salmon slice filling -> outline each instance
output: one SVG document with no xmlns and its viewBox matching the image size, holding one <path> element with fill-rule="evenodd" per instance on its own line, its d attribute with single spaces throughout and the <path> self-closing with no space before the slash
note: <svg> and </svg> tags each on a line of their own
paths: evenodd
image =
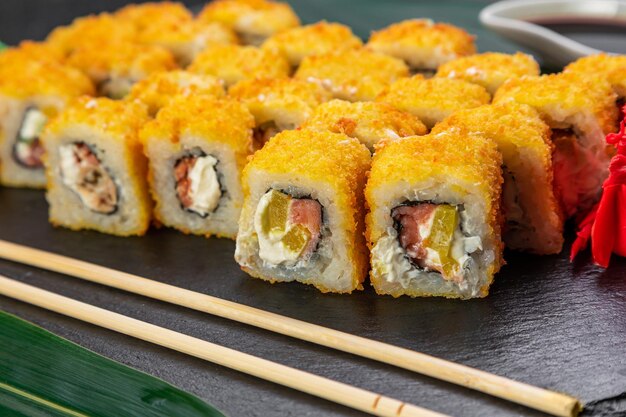
<svg viewBox="0 0 626 417">
<path fill-rule="evenodd" d="M 257 149 L 261 149 L 270 139 L 278 133 L 279 133 L 284 129 L 280 129 L 274 121 L 269 121 L 260 125 L 253 130 L 253 136 L 254 144 Z"/>
<path fill-rule="evenodd" d="M 29 169 L 43 169 L 42 157 L 44 153 L 44 149 L 39 137 L 47 121 L 47 117 L 42 112 L 35 108 L 28 108 L 25 113 L 13 147 L 13 157 L 16 162 L 22 166 Z"/>
<path fill-rule="evenodd" d="M 461 219 L 457 207 L 447 204 L 417 203 L 419 204 L 402 205 L 393 209 L 391 214 L 398 234 L 399 244 L 413 265 L 417 268 L 439 272 L 444 279 L 459 282 L 463 281 L 465 264 L 469 258 L 468 254 L 473 252 L 480 248 L 480 238 L 476 237 L 472 238 L 464 236 L 460 228 Z"/>
<path fill-rule="evenodd" d="M 63 183 L 78 195 L 83 204 L 92 211 L 104 214 L 112 214 L 117 210 L 119 198 L 117 188 L 113 179 L 89 145 L 81 142 L 62 145 L 59 149 L 60 155 L 60 167 Z"/>
<path fill-rule="evenodd" d="M 222 193 L 216 168 L 218 161 L 215 157 L 202 153 L 199 155 L 190 155 L 179 158 L 174 167 L 175 188 L 178 199 L 183 209 L 204 218 L 217 209 Z"/>
<path fill-rule="evenodd" d="M 307 262 L 316 250 L 321 238 L 322 216 L 322 205 L 317 201 L 310 198 L 295 198 L 285 193 L 271 189 L 260 200 L 255 213 L 254 227 L 258 237 L 259 245 L 259 256 L 265 262 L 272 265 L 278 265 L 293 266 L 300 262 Z"/>
</svg>

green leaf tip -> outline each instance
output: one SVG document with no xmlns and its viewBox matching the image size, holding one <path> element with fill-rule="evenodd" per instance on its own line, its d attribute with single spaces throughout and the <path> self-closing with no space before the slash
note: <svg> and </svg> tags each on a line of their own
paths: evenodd
<svg viewBox="0 0 626 417">
<path fill-rule="evenodd" d="M 222 413 L 195 396 L 179 389 L 164 381 L 104 357 L 8 313 L 0 311 L 0 415 L 61 417 L 129 417 L 133 416 L 152 417 L 225 417 Z"/>
</svg>

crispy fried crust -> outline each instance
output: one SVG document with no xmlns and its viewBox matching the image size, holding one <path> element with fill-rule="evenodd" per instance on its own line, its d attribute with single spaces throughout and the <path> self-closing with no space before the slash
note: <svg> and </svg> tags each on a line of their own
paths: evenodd
<svg viewBox="0 0 626 417">
<path fill-rule="evenodd" d="M 458 57 L 470 55 L 475 53 L 474 37 L 462 29 L 446 23 L 436 23 L 427 19 L 412 19 L 393 24 L 381 30 L 373 32 L 367 44 L 368 48 L 375 51 L 404 59 L 414 68 L 436 68 L 436 65 L 429 64 L 428 60 L 435 58 L 436 64 L 440 64 Z"/>
<path fill-rule="evenodd" d="M 77 18 L 70 25 L 57 27 L 47 37 L 46 42 L 62 54 L 67 56 L 77 49 L 81 48 L 92 49 L 100 49 L 101 47 L 110 43 L 116 43 L 135 42 L 137 35 L 136 29 L 130 22 L 122 21 L 107 13 L 103 13 L 98 15 L 93 15 Z"/>
<path fill-rule="evenodd" d="M 289 74 L 290 68 L 286 59 L 277 53 L 250 46 L 228 45 L 213 44 L 207 48 L 196 57 L 188 69 L 191 72 L 210 75 L 220 78 L 229 86 L 243 79 L 264 78 L 286 78 Z"/>
<path fill-rule="evenodd" d="M 581 58 L 565 67 L 564 73 L 576 73 L 589 76 L 599 76 L 605 78 L 611 85 L 620 98 L 626 97 L 626 55 L 610 55 L 603 53 Z"/>
<path fill-rule="evenodd" d="M 31 53 L 35 50 L 23 51 L 19 48 L 9 50 L 0 54 L 0 94 L 21 99 L 29 97 L 47 95 L 60 97 L 66 101 L 81 95 L 93 95 L 95 91 L 92 83 L 83 73 L 72 67 L 60 63 L 53 59 L 34 59 Z"/>
<path fill-rule="evenodd" d="M 280 31 L 298 26 L 300 25 L 300 20 L 291 7 L 286 3 L 273 2 L 264 0 L 216 0 L 207 4 L 198 16 L 198 20 L 202 22 L 220 22 L 232 28 L 239 33 L 247 33 L 268 36 Z"/>
<path fill-rule="evenodd" d="M 315 130 L 326 130 L 337 133 L 341 133 L 358 139 L 372 150 L 378 140 L 417 135 L 423 135 L 427 133 L 425 125 L 415 116 L 409 113 L 401 111 L 386 103 L 370 102 L 353 103 L 340 100 L 333 100 L 317 107 L 313 114 L 302 127 Z"/>
<path fill-rule="evenodd" d="M 436 177 L 452 177 L 468 184 L 477 184 L 479 198 L 486 203 L 488 234 L 495 237 L 495 259 L 487 274 L 489 278 L 484 288 L 481 289 L 481 296 L 486 296 L 494 275 L 504 263 L 502 256 L 501 229 L 502 217 L 500 211 L 501 186 L 503 181 L 501 171 L 502 158 L 494 142 L 487 140 L 483 137 L 471 134 L 466 130 L 461 128 L 424 136 L 415 136 L 388 141 L 379 145 L 372 161 L 372 166 L 365 190 L 366 203 L 369 209 L 366 219 L 366 237 L 370 251 L 384 232 L 375 226 L 372 214 L 388 202 L 376 200 L 376 190 L 395 183 L 402 182 L 409 184 L 424 183 Z M 414 297 L 431 295 L 427 293 L 409 291 L 405 294 Z M 455 294 L 443 295 L 449 297 L 459 297 Z M 392 294 L 396 298 L 404 293 Z"/>
<path fill-rule="evenodd" d="M 530 105 L 538 110 L 550 125 L 551 121 L 547 111 L 551 108 L 558 108 L 565 112 L 572 113 L 588 110 L 596 117 L 605 134 L 615 131 L 618 112 L 615 102 L 617 97 L 606 80 L 600 77 L 587 77 L 572 73 L 561 73 L 534 77 L 528 76 L 508 80 L 498 89 L 493 99 L 494 103 L 513 101 Z"/>
<path fill-rule="evenodd" d="M 286 78 L 284 79 L 264 79 L 242 80 L 229 89 L 229 95 L 245 104 L 255 117 L 258 125 L 266 122 L 264 116 L 268 108 L 284 111 L 286 113 L 299 113 L 302 120 L 307 119 L 318 105 L 330 99 L 330 94 L 318 85 L 295 79 Z"/>
<path fill-rule="evenodd" d="M 138 223 L 146 226 L 140 230 L 134 230 L 129 234 L 136 235 L 142 235 L 146 233 L 151 215 L 151 203 L 147 187 L 144 182 L 147 174 L 147 163 L 138 134 L 141 127 L 147 123 L 148 117 L 145 106 L 139 103 L 112 100 L 107 98 L 95 98 L 84 96 L 75 100 L 62 112 L 47 125 L 42 135 L 42 140 L 45 146 L 47 136 L 58 136 L 65 129 L 77 125 L 86 125 L 113 140 L 122 142 L 129 151 L 126 155 L 125 166 L 129 168 L 131 178 L 138 183 L 133 187 L 140 195 L 138 200 L 146 203 L 137 208 L 140 212 Z M 46 174 L 49 190 L 56 186 L 53 180 L 52 167 L 46 166 Z M 93 227 L 88 223 L 71 225 L 63 224 L 63 226 L 74 230 L 79 230 Z M 50 222 L 56 226 L 61 225 L 50 217 Z M 44 157 L 44 163 L 48 162 Z"/>
<path fill-rule="evenodd" d="M 206 96 L 179 96 L 172 99 L 170 103 L 159 112 L 156 118 L 143 128 L 140 135 L 142 141 L 157 138 L 177 143 L 182 135 L 195 135 L 200 138 L 206 138 L 214 142 L 223 142 L 233 149 L 240 169 L 244 166 L 252 148 L 252 129 L 254 125 L 254 119 L 246 107 L 234 100 L 226 98 L 217 98 Z"/>
<path fill-rule="evenodd" d="M 289 61 L 292 66 L 298 66 L 303 59 L 308 56 L 359 48 L 363 45 L 362 41 L 354 35 L 351 29 L 347 26 L 337 23 L 330 23 L 325 21 L 321 21 L 313 24 L 294 28 L 275 34 L 263 43 L 262 48 L 276 51 L 284 55 Z"/>
<path fill-rule="evenodd" d="M 177 67 L 173 56 L 167 49 L 154 45 L 144 45 L 132 43 L 109 43 L 98 48 L 92 48 L 87 46 L 78 48 L 68 59 L 68 63 L 88 74 L 93 81 L 97 83 L 105 80 L 112 76 L 127 77 L 136 81 L 140 80 L 155 72 L 172 70 Z"/>
<path fill-rule="evenodd" d="M 442 78 L 435 78 L 427 79 L 420 75 L 416 75 L 410 78 L 401 79 L 392 84 L 377 97 L 377 101 L 388 103 L 401 110 L 406 111 L 418 117 L 430 128 L 457 110 L 476 107 L 489 103 L 490 95 L 483 87 L 461 80 Z"/>
<path fill-rule="evenodd" d="M 536 76 L 540 75 L 540 69 L 538 63 L 534 60 L 532 56 L 519 52 L 512 55 L 502 53 L 488 52 L 459 58 L 441 65 L 436 73 L 436 77 L 442 77 L 459 79 L 478 84 L 484 87 L 492 94 L 509 78 L 521 77 L 525 75 Z"/>
<path fill-rule="evenodd" d="M 244 170 L 243 179 L 244 200 L 250 197 L 250 191 L 247 179 L 250 172 L 265 172 L 269 174 L 287 174 L 326 184 L 335 192 L 334 203 L 342 213 L 352 213 L 352 216 L 345 217 L 341 223 L 340 227 L 349 239 L 348 256 L 355 266 L 352 281 L 359 283 L 357 288 L 362 288 L 361 284 L 368 270 L 367 251 L 363 237 L 365 208 L 362 193 L 370 163 L 370 153 L 359 141 L 341 134 L 308 130 L 283 131 L 275 136 L 260 150 L 255 153 Z M 316 285 L 322 292 L 328 292 L 333 290 Z M 252 271 L 247 270 L 251 275 L 256 276 Z"/>
<path fill-rule="evenodd" d="M 295 78 L 317 83 L 331 92 L 334 97 L 350 101 L 371 101 L 391 83 L 402 77 L 407 77 L 409 73 L 408 69 L 402 61 L 391 57 L 362 49 L 358 49 L 306 57 L 295 74 Z"/>
<path fill-rule="evenodd" d="M 126 99 L 132 101 L 137 100 L 145 104 L 148 108 L 149 114 L 154 115 L 160 109 L 168 104 L 175 96 L 180 95 L 189 97 L 199 95 L 205 95 L 217 97 L 223 97 L 225 93 L 222 82 L 216 78 L 206 75 L 193 74 L 185 71 L 176 70 L 176 71 L 154 73 L 150 76 L 134 85 Z"/>
<path fill-rule="evenodd" d="M 49 44 L 45 42 L 22 41 L 18 46 L 5 49 L 0 52 L 0 70 L 4 70 L 8 66 L 9 66 L 15 61 L 23 63 L 26 60 L 51 61 L 61 63 L 64 61 L 65 55 L 61 53 L 58 49 L 54 48 Z"/>
</svg>

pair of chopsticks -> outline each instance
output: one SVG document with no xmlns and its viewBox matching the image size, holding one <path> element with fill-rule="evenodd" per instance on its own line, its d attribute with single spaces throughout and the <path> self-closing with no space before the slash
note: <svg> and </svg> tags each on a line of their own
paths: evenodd
<svg viewBox="0 0 626 417">
<path fill-rule="evenodd" d="M 567 417 L 577 415 L 581 408 L 579 401 L 570 396 L 519 382 L 425 354 L 342 332 L 196 292 L 71 258 L 0 240 L 0 258 L 56 272 L 229 319 L 389 364 L 485 393 L 557 416 Z M 5 277 L 0 277 L 0 294 L 103 327 L 185 353 L 375 415 L 386 416 L 442 416 L 437 413 L 390 398 L 246 354 L 185 335 L 30 286 Z"/>
</svg>

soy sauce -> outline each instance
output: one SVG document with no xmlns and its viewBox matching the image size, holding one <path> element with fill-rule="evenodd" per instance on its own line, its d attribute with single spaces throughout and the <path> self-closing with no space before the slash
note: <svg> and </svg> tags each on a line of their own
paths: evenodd
<svg viewBox="0 0 626 417">
<path fill-rule="evenodd" d="M 530 22 L 544 27 L 587 46 L 609 52 L 622 54 L 626 54 L 626 21 L 619 22 L 611 19 L 582 19 L 566 18 L 551 18 L 549 19 L 535 19 Z"/>
</svg>

